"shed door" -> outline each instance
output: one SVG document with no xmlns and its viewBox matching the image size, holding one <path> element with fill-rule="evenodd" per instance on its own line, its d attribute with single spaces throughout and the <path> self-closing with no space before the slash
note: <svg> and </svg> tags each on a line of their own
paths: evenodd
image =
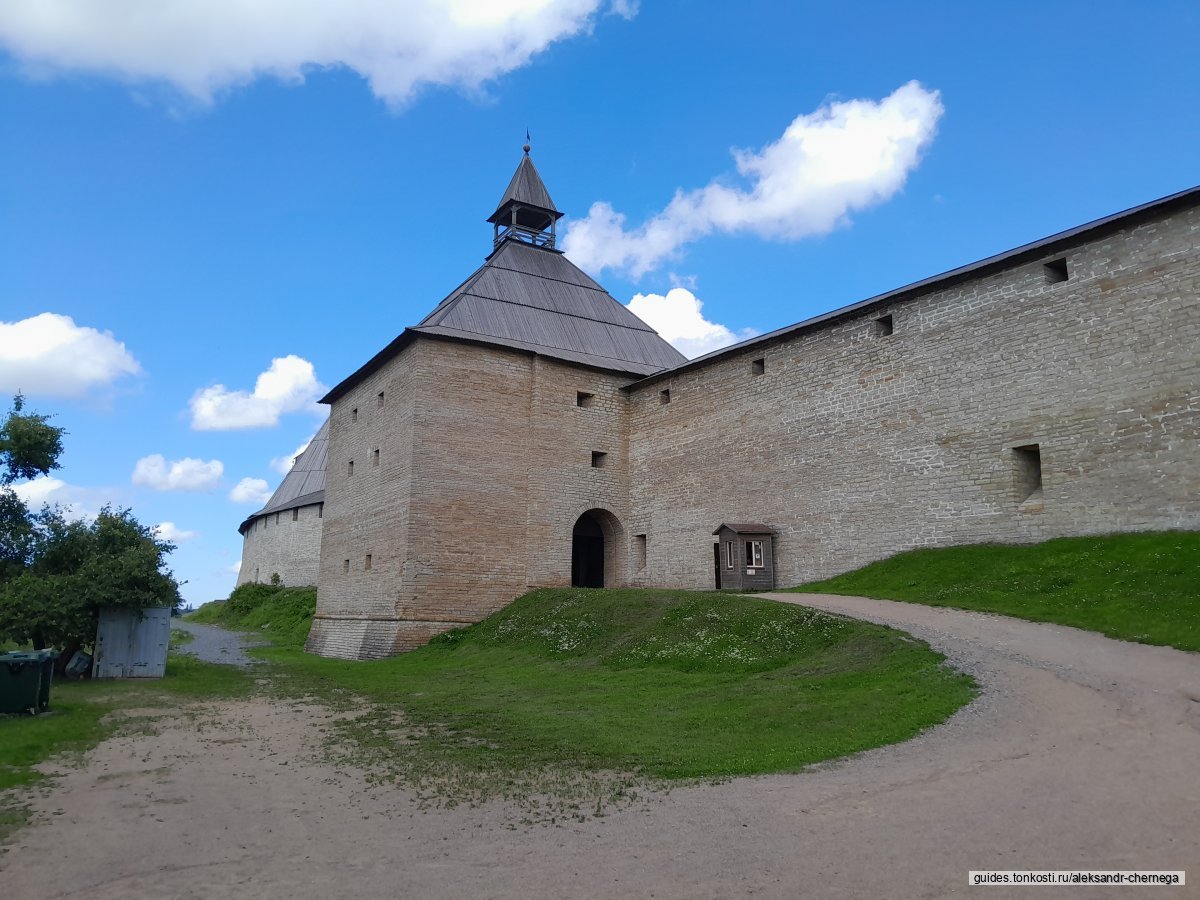
<svg viewBox="0 0 1200 900">
<path fill-rule="evenodd" d="M 131 617 L 131 649 L 129 662 L 126 668 L 125 677 L 160 678 L 164 676 L 170 628 L 170 608 L 151 608 L 142 611 L 144 616 L 139 622 L 136 614 Z"/>
<path fill-rule="evenodd" d="M 94 672 L 96 678 L 119 678 L 125 676 L 131 650 L 130 641 L 130 626 L 133 615 L 132 611 L 123 609 L 107 609 L 101 611 L 99 621 L 95 649 Z"/>
</svg>

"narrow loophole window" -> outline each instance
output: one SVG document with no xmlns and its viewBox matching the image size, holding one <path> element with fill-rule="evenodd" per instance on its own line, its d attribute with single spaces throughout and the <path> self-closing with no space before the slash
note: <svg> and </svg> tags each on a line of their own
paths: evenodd
<svg viewBox="0 0 1200 900">
<path fill-rule="evenodd" d="M 1052 284 L 1066 281 L 1069 277 L 1069 272 L 1066 258 L 1061 258 L 1044 264 L 1044 271 L 1047 283 Z"/>
<path fill-rule="evenodd" d="M 343 574 L 348 574 L 350 566 L 350 559 L 344 559 L 342 568 Z"/>
<path fill-rule="evenodd" d="M 382 391 L 377 394 L 377 406 L 381 408 L 384 404 L 385 396 L 385 392 Z"/>
<path fill-rule="evenodd" d="M 660 391 L 660 403 L 664 405 L 671 403 L 671 393 L 669 389 L 665 389 Z"/>
<path fill-rule="evenodd" d="M 356 407 L 351 409 L 351 419 L 352 423 L 357 422 L 358 420 L 358 408 Z"/>
<path fill-rule="evenodd" d="M 635 564 L 638 571 L 645 569 L 647 562 L 647 537 L 645 534 L 635 535 L 635 545 L 634 550 L 635 560 Z"/>
<path fill-rule="evenodd" d="M 299 511 L 298 508 L 293 508 L 292 513 L 292 522 L 298 521 L 298 515 Z"/>
<path fill-rule="evenodd" d="M 1018 503 L 1023 503 L 1037 495 L 1042 491 L 1042 464 L 1039 443 L 1013 447 L 1014 477 L 1016 497 Z"/>
<path fill-rule="evenodd" d="M 366 554 L 364 560 L 364 570 L 371 570 L 372 566 L 373 558 L 372 554 Z"/>
<path fill-rule="evenodd" d="M 353 476 L 354 472 L 354 460 L 349 460 L 347 464 L 347 476 Z"/>
<path fill-rule="evenodd" d="M 372 455 L 372 463 L 373 467 L 378 467 L 380 463 L 380 449 L 374 449 Z"/>
</svg>

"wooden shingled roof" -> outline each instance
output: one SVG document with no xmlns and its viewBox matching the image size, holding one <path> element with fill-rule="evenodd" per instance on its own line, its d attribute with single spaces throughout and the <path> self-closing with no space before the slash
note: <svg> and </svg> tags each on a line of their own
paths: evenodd
<svg viewBox="0 0 1200 900">
<path fill-rule="evenodd" d="M 243 534 L 247 526 L 255 519 L 264 515 L 322 502 L 324 498 L 329 434 L 329 421 L 327 418 L 303 452 L 297 457 L 284 479 L 263 508 L 247 517 L 238 528 Z"/>
<path fill-rule="evenodd" d="M 585 365 L 634 374 L 650 374 L 681 363 L 687 359 L 562 254 L 510 240 L 502 244 L 486 263 L 414 328 L 414 332 L 506 346 Z"/>
<path fill-rule="evenodd" d="M 502 220 L 504 211 L 513 203 L 536 208 L 546 211 L 556 219 L 562 216 L 555 206 L 527 151 L 515 172 L 494 214 L 486 221 L 493 222 Z"/>
</svg>

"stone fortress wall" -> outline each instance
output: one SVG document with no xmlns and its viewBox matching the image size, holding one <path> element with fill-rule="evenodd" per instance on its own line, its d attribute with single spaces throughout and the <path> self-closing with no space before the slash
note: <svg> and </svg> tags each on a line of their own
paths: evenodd
<svg viewBox="0 0 1200 900">
<path fill-rule="evenodd" d="M 318 611 L 308 647 L 324 655 L 369 659 L 411 649 L 443 630 L 479 620 L 532 587 L 570 585 L 573 524 L 585 512 L 596 510 L 605 533 L 605 585 L 712 588 L 714 530 L 721 522 L 761 522 L 775 528 L 776 579 L 780 587 L 827 576 L 909 548 L 984 541 L 1035 541 L 1053 536 L 1200 525 L 1200 216 L 1192 199 L 1164 207 L 945 278 L 919 289 L 901 291 L 641 380 L 497 346 L 420 335 L 332 402 Z"/>
<path fill-rule="evenodd" d="M 243 548 L 237 586 L 249 583 L 270 583 L 276 573 L 284 585 L 293 586 L 317 585 L 319 553 L 322 537 L 322 503 L 314 504 L 268 513 L 254 518 L 246 525 L 243 537 Z"/>
<path fill-rule="evenodd" d="M 780 587 L 828 577 L 909 548 L 984 541 L 1031 542 L 1061 535 L 1200 526 L 1200 213 L 1195 206 L 902 300 L 871 306 L 832 321 L 640 383 L 630 391 L 632 534 L 647 534 L 647 569 L 630 577 L 635 584 L 705 588 L 713 587 L 712 530 L 722 521 L 761 521 L 776 528 L 776 576 Z M 1040 488 L 1032 469 L 1040 456 Z"/>
<path fill-rule="evenodd" d="M 324 655 L 371 659 L 415 648 L 440 632 L 478 620 L 502 607 L 534 584 L 570 584 L 572 523 L 588 509 L 605 510 L 614 522 L 628 517 L 624 386 L 630 379 L 503 348 L 422 338 L 332 404 L 325 530 L 321 547 L 320 605 L 307 648 Z M 614 532 L 608 544 L 613 572 L 625 569 L 624 539 Z M 592 451 L 605 453 L 603 465 L 592 467 Z"/>
</svg>

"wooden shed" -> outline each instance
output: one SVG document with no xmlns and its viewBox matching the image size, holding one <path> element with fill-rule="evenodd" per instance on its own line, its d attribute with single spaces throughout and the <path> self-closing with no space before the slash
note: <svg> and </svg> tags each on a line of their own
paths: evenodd
<svg viewBox="0 0 1200 900">
<path fill-rule="evenodd" d="M 95 647 L 93 676 L 97 678 L 160 678 L 164 676 L 171 628 L 171 608 L 164 607 L 143 609 L 105 608 L 100 611 Z"/>
<path fill-rule="evenodd" d="M 716 585 L 718 589 L 750 590 L 769 590 L 775 587 L 774 572 L 773 529 L 761 524 L 741 524 L 723 523 L 713 533 L 719 540 L 714 546 L 714 559 L 716 574 Z"/>
</svg>

